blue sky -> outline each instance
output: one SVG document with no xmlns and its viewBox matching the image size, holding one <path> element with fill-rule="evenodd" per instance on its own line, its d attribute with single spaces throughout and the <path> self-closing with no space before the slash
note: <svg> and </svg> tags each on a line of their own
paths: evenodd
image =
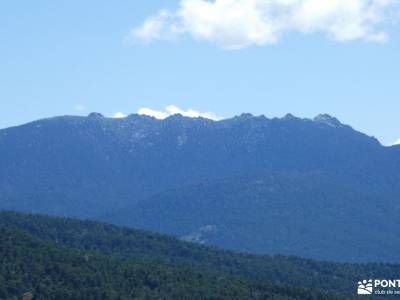
<svg viewBox="0 0 400 300">
<path fill-rule="evenodd" d="M 379 138 L 382 143 L 389 144 L 400 138 L 400 15 L 389 0 L 330 0 L 336 3 L 335 7 L 317 7 L 315 0 L 273 0 L 275 7 L 267 7 L 265 0 L 236 0 L 126 1 L 50 1 L 39 0 L 35 1 L 1 1 L 0 6 L 0 129 L 41 118 L 68 114 L 85 115 L 95 110 L 109 116 L 119 113 L 134 113 L 143 108 L 161 111 L 170 105 L 202 112 L 208 112 L 221 117 L 228 117 L 245 112 L 273 117 L 291 113 L 300 117 L 313 117 L 320 113 L 328 113 L 359 130 Z"/>
</svg>

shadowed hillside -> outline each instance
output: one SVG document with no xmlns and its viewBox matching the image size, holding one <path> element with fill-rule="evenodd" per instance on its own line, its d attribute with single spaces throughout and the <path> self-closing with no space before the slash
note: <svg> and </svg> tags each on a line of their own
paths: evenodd
<svg viewBox="0 0 400 300">
<path fill-rule="evenodd" d="M 131 115 L 122 119 L 113 119 L 94 113 L 86 117 L 59 117 L 37 121 L 21 126 L 0 130 L 0 208 L 25 212 L 34 212 L 94 219 L 167 233 L 184 239 L 231 249 L 259 253 L 276 253 L 342 261 L 397 261 L 400 243 L 396 242 L 399 206 L 398 199 L 400 176 L 400 147 L 383 147 L 376 139 L 356 131 L 329 115 L 321 115 L 312 120 L 296 118 L 290 114 L 281 119 L 252 116 L 248 114 L 220 121 L 174 115 L 164 120 L 138 115 Z"/>
</svg>

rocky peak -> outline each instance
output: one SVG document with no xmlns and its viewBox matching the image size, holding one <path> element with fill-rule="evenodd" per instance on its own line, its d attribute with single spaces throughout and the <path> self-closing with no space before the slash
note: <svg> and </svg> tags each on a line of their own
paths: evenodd
<svg viewBox="0 0 400 300">
<path fill-rule="evenodd" d="M 89 114 L 88 117 L 91 118 L 104 118 L 104 115 L 100 113 L 96 112 L 93 112 Z"/>
<path fill-rule="evenodd" d="M 330 126 L 330 127 L 334 127 L 336 128 L 345 126 L 337 119 L 338 118 L 333 117 L 328 114 L 320 114 L 313 119 L 314 122 Z"/>
</svg>

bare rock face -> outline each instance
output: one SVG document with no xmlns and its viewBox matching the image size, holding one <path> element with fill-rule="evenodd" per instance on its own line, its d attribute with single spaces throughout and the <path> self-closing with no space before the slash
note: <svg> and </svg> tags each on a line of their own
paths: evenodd
<svg viewBox="0 0 400 300">
<path fill-rule="evenodd" d="M 181 237 L 181 240 L 200 244 L 205 244 L 208 242 L 208 238 L 212 235 L 214 235 L 217 231 L 217 226 L 215 225 L 207 225 L 200 227 L 198 230 L 188 234 Z"/>
<path fill-rule="evenodd" d="M 32 300 L 33 298 L 33 294 L 31 292 L 27 292 L 23 294 L 22 300 Z"/>
</svg>

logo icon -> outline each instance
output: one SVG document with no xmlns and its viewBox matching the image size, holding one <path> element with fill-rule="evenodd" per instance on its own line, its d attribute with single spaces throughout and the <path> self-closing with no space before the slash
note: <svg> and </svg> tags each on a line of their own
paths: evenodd
<svg viewBox="0 0 400 300">
<path fill-rule="evenodd" d="M 360 295 L 371 295 L 373 292 L 373 282 L 370 278 L 370 280 L 364 280 L 361 282 L 360 280 L 358 283 L 358 287 L 357 294 Z"/>
</svg>

